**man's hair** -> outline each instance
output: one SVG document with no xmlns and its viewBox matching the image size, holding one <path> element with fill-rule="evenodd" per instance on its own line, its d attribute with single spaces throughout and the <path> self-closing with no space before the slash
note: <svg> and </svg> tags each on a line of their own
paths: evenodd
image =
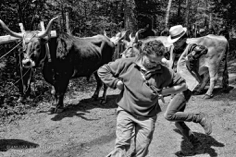
<svg viewBox="0 0 236 157">
<path fill-rule="evenodd" d="M 163 56 L 165 52 L 165 47 L 161 41 L 157 40 L 152 40 L 154 41 L 150 41 L 146 43 L 144 43 L 144 48 L 143 46 L 142 53 L 140 54 L 145 55 L 150 55 L 154 54 L 159 57 L 159 56 Z"/>
</svg>

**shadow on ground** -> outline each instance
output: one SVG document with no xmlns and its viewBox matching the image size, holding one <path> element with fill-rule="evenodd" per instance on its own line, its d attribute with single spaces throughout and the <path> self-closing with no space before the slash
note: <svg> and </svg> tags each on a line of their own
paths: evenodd
<svg viewBox="0 0 236 157">
<path fill-rule="evenodd" d="M 107 101 L 105 104 L 101 104 L 99 98 L 98 100 L 94 100 L 91 98 L 81 100 L 78 104 L 67 104 L 64 111 L 60 113 L 56 113 L 55 115 L 51 120 L 55 121 L 59 121 L 66 117 L 71 117 L 76 116 L 89 121 L 98 120 L 96 119 L 89 119 L 83 116 L 87 113 L 89 113 L 89 109 L 90 110 L 94 108 L 100 108 L 107 109 L 116 108 L 117 106 L 115 102 L 117 95 L 108 95 L 107 97 Z M 80 111 L 79 113 L 77 112 Z"/>
<path fill-rule="evenodd" d="M 235 88 L 231 86 L 229 86 L 227 91 L 226 92 L 222 92 L 222 90 L 223 89 L 219 88 L 214 89 L 214 93 L 216 93 L 212 100 L 217 101 L 222 100 L 226 99 L 224 100 L 231 101 L 235 101 L 235 94 L 234 94 L 233 95 L 228 93 L 232 93 L 236 93 L 236 88 Z"/>
<path fill-rule="evenodd" d="M 176 156 L 181 157 L 192 156 L 202 154 L 209 154 L 210 157 L 217 157 L 218 155 L 215 149 L 211 148 L 212 146 L 215 147 L 222 147 L 226 146 L 222 143 L 217 141 L 211 136 L 206 135 L 201 133 L 194 132 L 194 134 L 199 140 L 202 144 L 201 149 L 197 151 L 194 151 L 194 148 L 191 147 L 193 146 L 189 143 L 190 142 L 183 137 L 182 139 L 184 140 L 181 142 L 181 150 L 175 153 Z M 174 131 L 180 134 L 182 134 L 178 131 L 180 130 L 174 129 Z"/>
<path fill-rule="evenodd" d="M 39 145 L 35 143 L 26 141 L 25 140 L 17 139 L 0 139 L 0 151 L 4 152 L 9 150 L 10 149 L 28 149 L 37 148 Z"/>
<path fill-rule="evenodd" d="M 71 156 L 82 156 L 82 154 L 92 151 L 89 149 L 92 148 L 94 146 L 100 146 L 104 144 L 108 143 L 113 140 L 114 140 L 116 135 L 115 136 L 115 131 L 113 132 L 111 132 L 111 134 L 106 135 L 98 137 L 91 141 L 83 143 L 71 143 L 67 145 L 64 146 L 63 149 L 50 151 L 45 153 L 44 155 L 48 157 L 54 157 Z"/>
<path fill-rule="evenodd" d="M 232 87 L 234 86 L 230 86 L 226 89 L 222 89 L 224 88 L 218 87 L 214 88 L 213 93 L 214 96 L 211 98 L 210 99 L 215 101 L 222 100 L 223 97 L 226 97 L 224 96 L 230 93 L 235 92 L 236 92 L 236 88 Z M 207 91 L 208 89 L 209 88 L 205 89 L 201 92 L 203 93 L 197 94 L 192 95 L 194 96 L 199 96 L 203 98 L 204 95 Z M 234 97 L 230 98 L 232 97 L 227 97 L 227 100 L 230 100 L 234 101 L 235 99 Z"/>
</svg>

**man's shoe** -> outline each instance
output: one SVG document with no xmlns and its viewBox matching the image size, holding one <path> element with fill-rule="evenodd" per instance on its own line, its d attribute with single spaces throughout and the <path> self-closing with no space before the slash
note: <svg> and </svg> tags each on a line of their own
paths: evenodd
<svg viewBox="0 0 236 157">
<path fill-rule="evenodd" d="M 211 123 L 205 114 L 201 113 L 202 115 L 201 121 L 199 123 L 204 129 L 206 135 L 210 135 L 212 132 L 212 124 Z"/>
</svg>

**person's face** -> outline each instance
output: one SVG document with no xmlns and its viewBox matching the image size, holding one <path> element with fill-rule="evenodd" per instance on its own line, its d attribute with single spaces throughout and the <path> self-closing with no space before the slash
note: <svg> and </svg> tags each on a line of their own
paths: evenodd
<svg viewBox="0 0 236 157">
<path fill-rule="evenodd" d="M 174 43 L 173 42 L 175 49 L 180 49 L 184 47 L 182 46 L 184 46 L 186 41 L 185 40 L 184 38 L 180 38 L 179 40 Z"/>
<path fill-rule="evenodd" d="M 154 54 L 150 54 L 152 55 L 144 55 L 142 61 L 143 66 L 147 69 L 152 69 L 156 67 L 161 64 L 161 61 L 163 57 L 161 56 L 157 56 Z"/>
</svg>

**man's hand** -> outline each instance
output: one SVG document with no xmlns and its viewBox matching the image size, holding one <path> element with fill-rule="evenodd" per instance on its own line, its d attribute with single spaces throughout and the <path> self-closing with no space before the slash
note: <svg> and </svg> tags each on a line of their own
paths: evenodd
<svg viewBox="0 0 236 157">
<path fill-rule="evenodd" d="M 116 85 L 116 86 L 118 89 L 123 90 L 124 86 L 123 82 L 120 80 L 119 80 Z"/>
</svg>

